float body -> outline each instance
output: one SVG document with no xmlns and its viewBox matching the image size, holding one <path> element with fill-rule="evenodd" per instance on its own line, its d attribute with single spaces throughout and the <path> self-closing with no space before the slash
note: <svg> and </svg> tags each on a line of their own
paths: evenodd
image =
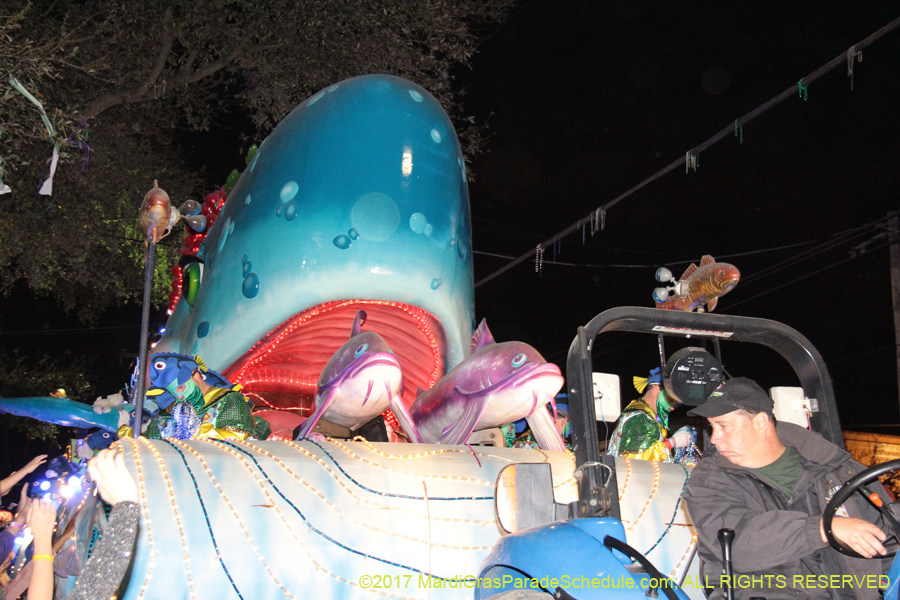
<svg viewBox="0 0 900 600">
<path fill-rule="evenodd" d="M 258 598 L 370 598 L 384 595 L 403 598 L 474 598 L 476 590 L 456 582 L 468 576 L 478 577 L 495 545 L 505 536 L 495 517 L 495 482 L 500 469 L 515 462 L 550 463 L 556 503 L 566 504 L 576 499 L 573 458 L 569 453 L 503 448 L 331 441 L 255 442 L 128 440 L 121 440 L 127 463 L 140 485 L 141 523 L 132 571 L 121 598 L 169 600 L 173 597 Z M 636 465 L 631 460 L 631 474 L 623 503 L 632 498 L 641 521 L 627 532 L 629 542 L 640 547 L 643 539 L 659 538 L 661 522 L 670 519 L 677 498 L 649 498 L 655 480 L 685 476 L 680 464 Z M 663 572 L 682 579 L 693 550 L 689 528 L 676 526 L 649 556 Z M 676 521 L 684 526 L 686 517 L 679 511 Z M 608 552 L 608 559 L 623 564 Z"/>
</svg>

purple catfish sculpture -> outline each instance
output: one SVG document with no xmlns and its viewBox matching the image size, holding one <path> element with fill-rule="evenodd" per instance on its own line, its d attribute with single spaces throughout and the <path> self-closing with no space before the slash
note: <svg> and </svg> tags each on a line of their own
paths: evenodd
<svg viewBox="0 0 900 600">
<path fill-rule="evenodd" d="M 555 414 L 555 396 L 565 382 L 558 367 L 545 361 L 533 347 L 521 342 L 495 343 L 484 319 L 474 334 L 471 344 L 472 354 L 443 377 L 428 391 L 420 391 L 409 411 L 419 439 L 424 443 L 465 444 L 473 431 L 499 426 L 525 417 L 540 447 L 547 450 L 564 451 L 565 445 L 545 404 L 550 403 Z M 401 416 L 397 415 L 402 426 L 409 431 Z"/>
<path fill-rule="evenodd" d="M 299 437 L 305 437 L 321 418 L 355 430 L 389 408 L 396 413 L 407 413 L 400 397 L 403 387 L 403 377 L 400 362 L 380 335 L 374 332 L 364 332 L 360 329 L 366 318 L 366 311 L 359 310 L 356 315 L 349 340 L 335 353 L 325 366 L 318 380 L 318 388 L 315 400 L 316 410 L 301 426 Z"/>
</svg>

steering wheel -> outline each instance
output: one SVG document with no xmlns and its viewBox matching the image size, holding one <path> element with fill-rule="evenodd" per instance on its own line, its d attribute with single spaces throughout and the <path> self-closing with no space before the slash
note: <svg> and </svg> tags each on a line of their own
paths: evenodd
<svg viewBox="0 0 900 600">
<path fill-rule="evenodd" d="M 846 555 L 856 558 L 866 558 L 836 538 L 832 530 L 833 521 L 836 512 L 852 494 L 858 492 L 866 497 L 868 501 L 878 509 L 894 531 L 894 535 L 900 539 L 900 525 L 884 504 L 881 498 L 869 490 L 866 485 L 883 475 L 900 469 L 900 459 L 895 459 L 872 467 L 858 474 L 845 483 L 829 502 L 823 513 L 823 527 L 827 540 L 833 548 Z M 882 558 L 891 557 L 898 553 L 896 549 L 883 556 L 879 555 L 872 558 Z"/>
</svg>

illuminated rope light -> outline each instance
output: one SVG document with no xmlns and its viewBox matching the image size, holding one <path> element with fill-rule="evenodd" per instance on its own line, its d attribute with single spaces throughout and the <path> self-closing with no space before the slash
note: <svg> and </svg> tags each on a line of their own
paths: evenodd
<svg viewBox="0 0 900 600">
<path fill-rule="evenodd" d="M 156 554 L 153 542 L 152 530 L 146 496 L 146 490 L 144 482 L 143 469 L 141 459 L 139 453 L 139 446 L 131 437 L 123 438 L 130 443 L 137 470 L 138 480 L 138 487 L 140 494 L 140 504 L 144 517 L 145 529 L 147 533 L 149 549 L 149 565 L 137 600 L 142 599 L 147 589 L 154 566 L 154 562 Z M 121 440 L 112 445 L 120 444 Z"/>
<path fill-rule="evenodd" d="M 428 527 L 428 570 L 432 571 L 432 555 L 431 532 L 431 528 L 430 509 L 428 499 L 427 485 L 425 481 L 422 481 L 425 499 L 426 513 L 428 517 L 427 523 Z M 428 595 L 429 600 L 431 596 L 430 590 L 431 586 L 427 586 L 429 590 Z"/>
<path fill-rule="evenodd" d="M 370 451 L 385 458 L 402 460 L 407 459 L 414 459 L 431 456 L 448 452 L 464 453 L 469 454 L 463 450 L 451 448 L 412 454 L 389 454 L 377 449 L 367 440 L 361 436 L 355 436 L 352 441 L 359 441 L 365 444 Z M 482 457 L 505 461 L 508 463 L 516 463 L 520 462 L 508 458 L 482 452 L 478 452 L 474 451 L 470 452 Z M 540 453 L 544 457 L 540 464 L 550 463 L 550 456 L 544 451 L 540 449 L 531 449 Z M 558 489 L 575 480 L 573 474 L 568 479 L 552 487 Z M 565 450 L 567 456 L 571 459 L 573 472 L 576 464 L 574 455 L 571 451 Z M 339 443 L 332 439 L 328 440 L 331 442 L 352 454 L 352 453 Z M 380 468 L 386 468 L 379 465 L 374 465 Z M 494 485 L 494 483 L 489 483 L 489 485 Z"/>
<path fill-rule="evenodd" d="M 419 518 L 428 518 L 427 515 L 401 507 L 371 501 L 356 495 L 353 490 L 346 485 L 337 474 L 318 457 L 307 451 L 285 440 L 283 443 L 293 446 L 323 466 L 337 483 L 358 503 L 366 504 L 381 509 L 393 510 L 412 515 Z M 278 457 L 257 446 L 244 441 L 243 444 L 275 461 L 290 475 L 308 487 L 311 486 L 292 470 Z M 487 525 L 494 525 L 497 520 L 483 520 L 432 516 L 431 519 L 452 522 L 479 524 L 483 527 Z"/>
<path fill-rule="evenodd" d="M 216 440 L 207 439 L 197 441 L 210 444 L 219 449 L 231 454 L 240 460 L 248 471 L 255 479 L 260 489 L 266 497 L 269 503 L 275 510 L 287 529 L 300 546 L 300 547 L 315 566 L 317 571 L 322 571 L 327 575 L 337 580 L 355 587 L 359 587 L 357 582 L 348 580 L 330 571 L 317 561 L 314 557 L 308 550 L 289 523 L 271 495 L 266 488 L 265 484 L 259 477 L 244 457 L 239 454 L 234 449 L 228 448 Z M 382 592 L 377 589 L 367 588 L 361 588 L 367 591 L 404 600 L 416 600 L 406 596 L 401 596 L 386 592 Z"/>
<path fill-rule="evenodd" d="M 285 467 L 281 465 L 286 470 L 333 510 L 338 514 L 339 518 L 348 520 L 353 523 L 379 533 L 401 538 L 416 543 L 429 544 L 428 541 L 382 529 L 356 519 L 344 512 L 311 484 L 301 478 Z M 238 458 L 257 480 L 263 486 L 261 481 L 247 461 L 234 450 L 225 446 L 216 440 L 203 440 L 214 445 L 218 448 Z M 447 549 L 456 550 L 478 550 L 489 549 L 494 546 L 458 546 L 435 543 L 434 545 Z M 267 493 L 270 503 L 274 502 Z"/>
<path fill-rule="evenodd" d="M 456 577 L 442 577 L 410 566 L 395 562 L 370 554 L 365 553 L 343 544 L 322 531 L 316 528 L 298 508 L 278 488 L 252 454 L 242 449 L 234 443 L 226 441 L 222 441 L 218 443 L 226 444 L 235 448 L 239 451 L 244 453 L 253 461 L 257 468 L 272 488 L 279 494 L 307 525 L 312 532 L 316 533 L 330 542 L 354 554 L 368 558 L 422 575 L 426 575 L 431 578 L 446 581 L 456 581 Z"/>
<path fill-rule="evenodd" d="M 356 485 L 361 488 L 369 492 L 388 497 L 394 497 L 419 500 L 424 500 L 425 498 L 421 496 L 398 494 L 387 492 L 383 492 L 366 487 L 351 476 L 344 469 L 328 451 L 316 441 L 307 438 L 308 442 L 316 446 L 324 452 L 331 460 L 343 475 Z M 437 497 L 431 497 L 430 500 L 435 501 L 478 500 L 495 500 L 495 496 L 483 496 Z M 292 442 L 284 442 L 306 453 L 307 452 Z M 450 475 L 451 479 L 467 480 L 469 478 L 462 478 Z"/>
<path fill-rule="evenodd" d="M 461 481 L 494 487 L 495 483 L 484 480 L 473 478 L 459 476 L 441 475 L 413 473 L 390 468 L 366 459 L 358 455 L 338 441 L 331 439 L 330 442 L 343 450 L 352 457 L 368 465 L 390 472 L 420 478 L 428 478 L 444 480 Z"/>
<path fill-rule="evenodd" d="M 697 542 L 697 537 L 696 533 L 693 533 L 690 543 L 686 549 L 684 554 L 681 559 L 675 567 L 671 572 L 669 576 L 670 578 L 674 578 L 684 562 L 687 558 L 692 552 L 696 546 Z"/>
<path fill-rule="evenodd" d="M 654 498 L 658 490 L 660 478 L 659 464 L 655 461 L 651 461 L 654 469 L 654 477 L 653 484 L 649 498 L 645 503 L 636 519 L 625 531 L 631 531 L 641 519 Z"/>
<path fill-rule="evenodd" d="M 625 494 L 631 475 L 632 470 L 630 460 L 629 458 L 623 457 L 626 465 L 626 476 L 625 481 L 619 494 L 619 502 L 621 502 Z"/>
<path fill-rule="evenodd" d="M 558 489 L 575 480 L 574 476 L 574 472 L 576 464 L 575 458 L 573 453 L 566 448 L 565 452 L 572 462 L 572 474 L 569 478 L 562 482 L 551 487 L 555 490 Z M 550 463 L 550 457 L 545 451 L 541 449 L 537 449 L 544 457 L 543 463 Z M 552 466 L 551 468 L 551 477 L 552 475 Z"/>
<path fill-rule="evenodd" d="M 683 494 L 689 480 L 689 474 L 686 467 L 682 464 L 678 464 L 683 468 L 685 476 L 683 486 L 676 499 L 674 512 L 672 518 L 659 538 L 648 551 L 644 553 L 645 556 L 649 555 L 659 544 L 670 530 L 677 516 Z M 653 463 L 656 468 L 658 474 L 658 463 Z"/>
<path fill-rule="evenodd" d="M 355 436 L 352 441 L 359 441 L 365 444 L 371 452 L 385 458 L 402 460 L 405 459 L 416 459 L 444 453 L 451 452 L 470 454 L 469 451 L 453 448 L 445 448 L 438 450 L 423 452 L 412 454 L 390 454 L 379 450 L 372 445 L 373 444 L 361 436 Z M 490 455 L 482 452 L 476 452 L 478 455 L 505 461 L 509 463 L 517 462 L 514 460 L 494 455 Z M 335 440 L 328 440 L 333 443 Z"/>
<path fill-rule="evenodd" d="M 214 533 L 204 501 L 198 487 L 196 479 L 183 453 L 176 447 L 166 440 L 161 440 L 170 444 L 179 454 L 191 478 L 206 521 L 208 531 L 216 553 L 216 557 L 238 597 L 242 600 L 244 600 L 232 577 L 225 564 Z M 161 457 L 157 455 L 157 458 L 162 466 Z M 157 449 L 153 447 L 154 453 L 158 455 Z M 174 505 L 174 496 L 173 498 L 173 507 Z"/>
<path fill-rule="evenodd" d="M 296 599 L 281 583 L 277 578 L 253 541 L 243 522 L 232 504 L 210 469 L 204 458 L 194 450 L 182 442 L 175 440 L 165 439 L 163 441 L 169 444 L 184 457 L 179 448 L 184 448 L 196 456 L 219 493 L 222 499 L 231 511 L 238 525 L 244 534 L 252 548 L 268 573 L 277 586 L 283 591 L 286 596 Z M 199 496 L 199 488 L 197 491 Z"/>
<path fill-rule="evenodd" d="M 433 360 L 433 367 L 431 373 L 426 380 L 427 388 L 432 387 L 440 377 L 440 347 L 428 324 L 424 315 L 426 315 L 436 322 L 440 322 L 432 314 L 420 308 L 396 302 L 373 300 L 354 299 L 327 303 L 308 310 L 275 327 L 259 341 L 251 347 L 248 353 L 252 353 L 263 345 L 268 346 L 264 352 L 250 360 L 239 368 L 232 376 L 233 380 L 248 384 L 252 382 L 243 379 L 243 375 L 247 369 L 257 365 L 267 357 L 287 337 L 312 318 L 344 307 L 365 304 L 398 308 L 411 317 L 419 330 L 426 338 L 431 348 Z M 269 380 L 255 380 L 251 383 L 262 382 L 281 382 L 281 378 Z M 280 329 L 282 329 L 275 339 L 266 341 L 269 336 Z"/>
<path fill-rule="evenodd" d="M 161 470 L 169 495 L 172 507 L 173 513 L 175 517 L 182 543 L 182 549 L 188 581 L 191 600 L 196 600 L 190 567 L 190 560 L 188 552 L 186 538 L 180 515 L 175 499 L 174 490 L 163 460 L 157 449 L 145 438 L 141 437 L 140 439 L 151 451 Z M 142 500 L 146 506 L 146 498 L 142 496 Z M 141 486 L 142 491 L 144 487 L 142 481 Z"/>
</svg>

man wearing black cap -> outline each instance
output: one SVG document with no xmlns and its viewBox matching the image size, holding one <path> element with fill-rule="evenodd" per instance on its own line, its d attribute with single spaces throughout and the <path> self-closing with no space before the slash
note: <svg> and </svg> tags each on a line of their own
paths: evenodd
<svg viewBox="0 0 900 600">
<path fill-rule="evenodd" d="M 704 580 L 717 587 L 721 568 L 721 551 L 717 536 L 719 529 L 732 528 L 736 534 L 732 551 L 736 598 L 881 598 L 878 586 L 866 587 L 866 575 L 877 577 L 887 571 L 890 560 L 877 558 L 884 553 L 885 533 L 873 523 L 881 523 L 880 513 L 857 495 L 847 501 L 833 520 L 833 535 L 859 553 L 877 560 L 856 559 L 841 554 L 828 545 L 822 524 L 822 514 L 829 499 L 848 479 L 865 468 L 842 449 L 804 428 L 788 423 L 775 423 L 773 401 L 754 381 L 739 377 L 721 384 L 705 403 L 687 413 L 707 418 L 712 428 L 711 441 L 716 450 L 707 453 L 692 472 L 684 497 L 697 532 Z M 860 585 L 840 585 L 840 575 L 856 575 Z M 885 491 L 876 483 L 884 502 L 891 502 Z M 710 597 L 722 597 L 719 588 Z"/>
</svg>

